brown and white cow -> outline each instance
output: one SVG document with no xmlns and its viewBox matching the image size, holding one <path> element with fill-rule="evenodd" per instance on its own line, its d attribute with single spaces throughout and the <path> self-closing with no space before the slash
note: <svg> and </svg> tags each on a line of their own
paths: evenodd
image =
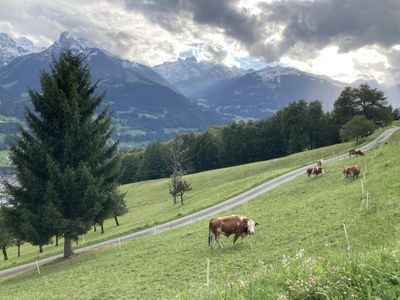
<svg viewBox="0 0 400 300">
<path fill-rule="evenodd" d="M 317 176 L 319 174 L 323 174 L 324 172 L 322 167 L 316 166 L 318 167 L 312 167 L 307 169 L 307 174 L 310 178 L 311 175 L 313 175 Z"/>
<path fill-rule="evenodd" d="M 255 227 L 259 225 L 252 220 L 244 216 L 238 215 L 233 215 L 231 216 L 217 217 L 210 220 L 209 225 L 209 234 L 208 241 L 209 247 L 212 247 L 214 241 L 217 242 L 220 247 L 223 248 L 219 241 L 219 235 L 224 234 L 227 238 L 234 233 L 233 248 L 235 245 L 235 243 L 239 237 L 244 237 L 248 235 L 252 235 L 255 231 Z"/>
<path fill-rule="evenodd" d="M 353 165 L 351 166 L 345 166 L 343 169 L 343 174 L 345 178 L 352 179 L 358 178 L 358 177 L 360 173 L 360 169 L 359 165 Z"/>
</svg>

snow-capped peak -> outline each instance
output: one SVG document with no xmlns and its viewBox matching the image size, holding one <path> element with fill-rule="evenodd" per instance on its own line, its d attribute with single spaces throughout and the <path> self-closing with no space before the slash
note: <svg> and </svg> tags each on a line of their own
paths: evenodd
<svg viewBox="0 0 400 300">
<path fill-rule="evenodd" d="M 47 55 L 51 55 L 58 54 L 66 50 L 70 50 L 74 53 L 81 53 L 85 55 L 94 56 L 98 55 L 101 52 L 108 53 L 91 41 L 85 39 L 80 37 L 77 38 L 72 34 L 68 32 L 62 32 L 58 40 L 57 40 L 47 49 L 45 51 Z"/>
<path fill-rule="evenodd" d="M 89 48 L 91 48 L 91 42 L 81 38 L 75 38 L 71 33 L 67 32 L 62 32 L 59 39 L 58 40 L 54 42 L 53 47 L 62 50 L 69 49 L 73 51 L 76 51 L 81 52 Z"/>
<path fill-rule="evenodd" d="M 198 62 L 195 56 L 190 56 L 192 57 L 187 57 L 185 58 L 185 62 L 194 63 L 198 63 Z"/>
<path fill-rule="evenodd" d="M 273 81 L 279 80 L 281 76 L 286 76 L 290 75 L 295 76 L 307 76 L 319 80 L 329 81 L 333 85 L 338 87 L 342 87 L 343 83 L 334 80 L 326 76 L 309 73 L 292 67 L 288 67 L 280 65 L 274 66 L 269 66 L 255 72 L 259 76 L 261 77 L 264 82 Z"/>
<path fill-rule="evenodd" d="M 32 42 L 32 40 L 31 42 L 28 38 L 21 36 L 23 37 L 16 38 L 15 40 L 17 44 L 18 45 L 26 49 L 30 48 L 34 46 Z"/>
<path fill-rule="evenodd" d="M 27 51 L 27 55 L 29 53 L 34 53 L 42 51 L 46 48 L 38 46 L 37 46 L 33 44 L 33 42 L 26 37 L 23 36 L 15 39 L 17 45 L 23 48 Z"/>
<path fill-rule="evenodd" d="M 11 38 L 8 34 L 4 33 L 0 33 L 0 66 L 2 66 L 6 65 L 12 61 L 14 59 L 19 56 L 30 53 L 29 52 L 29 51 L 23 47 L 22 47 L 16 43 L 16 41 Z"/>
<path fill-rule="evenodd" d="M 0 45 L 16 45 L 15 41 L 7 34 L 5 33 L 0 33 Z"/>
<path fill-rule="evenodd" d="M 281 65 L 276 65 L 278 66 L 269 66 L 260 70 L 255 72 L 260 76 L 261 76 L 264 81 L 267 81 L 274 78 L 279 77 L 283 75 L 294 75 L 299 76 L 301 72 L 301 71 L 298 70 L 294 68 L 279 66 Z"/>
</svg>

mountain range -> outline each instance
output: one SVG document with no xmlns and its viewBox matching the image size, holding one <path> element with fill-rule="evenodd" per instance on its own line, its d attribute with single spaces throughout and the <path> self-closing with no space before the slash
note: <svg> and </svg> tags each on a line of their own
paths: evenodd
<svg viewBox="0 0 400 300">
<path fill-rule="evenodd" d="M 142 64 L 126 60 L 111 54 L 99 45 L 85 39 L 75 37 L 65 31 L 48 49 L 36 48 L 32 42 L 25 38 L 14 40 L 5 34 L 0 34 L 0 143 L 3 134 L 9 134 L 10 127 L 4 119 L 14 122 L 24 120 L 24 105 L 29 105 L 27 88 L 40 89 L 39 78 L 41 70 L 48 70 L 53 59 L 66 49 L 82 54 L 91 71 L 93 81 L 99 80 L 99 92 L 106 90 L 106 104 L 110 105 L 113 112 L 114 138 L 118 138 L 126 145 L 145 144 L 150 141 L 167 139 L 181 131 L 200 130 L 213 125 L 223 124 L 232 120 L 265 118 L 295 100 L 303 99 L 307 101 L 320 100 L 325 110 L 330 110 L 335 100 L 346 85 L 329 78 L 278 65 L 270 66 L 260 70 L 248 70 L 200 61 L 193 57 L 180 58 L 176 61 L 158 65 L 152 68 Z M 396 86 L 384 92 L 392 99 L 399 99 L 400 86 Z"/>
<path fill-rule="evenodd" d="M 225 83 L 208 90 L 202 95 L 201 99 L 211 106 L 216 107 L 218 112 L 238 118 L 262 118 L 269 115 L 284 107 L 291 102 L 301 99 L 305 99 L 306 101 L 319 100 L 323 103 L 325 110 L 329 110 L 340 93 L 343 88 L 343 84 L 334 81 L 330 79 L 308 73 L 292 68 L 283 67 L 279 66 L 270 66 L 227 81 Z"/>
<path fill-rule="evenodd" d="M 58 56 L 60 52 L 69 49 L 76 53 L 82 53 L 91 71 L 93 81 L 100 80 L 99 85 L 100 91 L 107 90 L 106 103 L 111 105 L 115 130 L 115 137 L 127 143 L 139 143 L 157 139 L 165 139 L 182 130 L 199 130 L 222 122 L 220 117 L 212 111 L 206 110 L 171 88 L 169 83 L 150 68 L 144 65 L 127 61 L 112 55 L 88 41 L 75 38 L 70 33 L 62 33 L 59 39 L 48 48 L 43 51 L 20 56 L 16 58 L 0 70 L 0 110 L 2 115 L 23 118 L 24 108 L 23 104 L 29 104 L 27 92 L 28 88 L 39 90 L 39 77 L 41 70 L 48 70 L 53 58 Z"/>
<path fill-rule="evenodd" d="M 43 48 L 34 46 L 34 45 L 29 39 L 25 37 L 21 37 L 15 40 L 5 33 L 0 33 L 0 67 L 5 66 L 17 57 L 31 53 L 38 52 L 44 49 Z"/>
<path fill-rule="evenodd" d="M 190 98 L 195 98 L 200 96 L 207 90 L 222 84 L 223 83 L 232 79 L 237 78 L 249 72 L 245 70 L 234 67 L 228 67 L 216 64 L 204 62 L 198 62 L 196 58 L 194 56 L 190 57 L 180 58 L 174 62 L 169 62 L 153 67 L 154 72 L 155 71 L 173 85 L 180 92 L 184 95 Z"/>
</svg>

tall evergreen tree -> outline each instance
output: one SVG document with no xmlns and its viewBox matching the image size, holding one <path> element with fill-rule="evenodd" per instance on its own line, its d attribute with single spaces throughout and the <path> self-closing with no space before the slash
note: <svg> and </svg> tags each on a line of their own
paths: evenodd
<svg viewBox="0 0 400 300">
<path fill-rule="evenodd" d="M 283 136 L 287 144 L 286 145 L 287 153 L 289 154 L 305 150 L 310 146 L 308 131 L 309 127 L 308 105 L 304 100 L 300 100 L 291 103 L 277 114 L 280 119 L 280 124 Z"/>
<path fill-rule="evenodd" d="M 83 64 L 82 57 L 68 51 L 61 54 L 58 60 L 54 60 L 49 72 L 42 72 L 40 77 L 41 91 L 28 90 L 34 111 L 26 108 L 26 121 L 29 129 L 20 128 L 20 135 L 15 146 L 11 148 L 11 159 L 17 170 L 17 176 L 20 186 L 7 186 L 14 209 L 13 215 L 23 216 L 26 240 L 40 246 L 48 243 L 55 234 L 64 235 L 64 258 L 73 255 L 72 241 L 89 230 L 98 215 L 111 215 L 116 203 L 122 198 L 118 191 L 116 181 L 119 175 L 120 166 L 119 157 L 116 153 L 118 143 L 109 143 L 111 132 L 111 117 L 107 109 L 96 112 L 104 98 L 104 94 L 96 95 L 97 83 L 92 83 L 88 66 Z"/>
<path fill-rule="evenodd" d="M 208 131 L 207 131 L 199 135 L 198 136 L 196 141 L 193 147 L 195 155 L 194 160 L 194 164 L 196 172 L 197 171 L 209 170 L 217 167 L 219 163 L 219 153 L 217 144 L 213 135 Z"/>
</svg>

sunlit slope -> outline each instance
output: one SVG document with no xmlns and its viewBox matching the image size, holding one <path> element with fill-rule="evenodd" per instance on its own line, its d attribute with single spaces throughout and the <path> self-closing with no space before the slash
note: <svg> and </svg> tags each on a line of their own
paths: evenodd
<svg viewBox="0 0 400 300">
<path fill-rule="evenodd" d="M 78 247 L 115 237 L 157 224 L 163 223 L 200 210 L 230 198 L 264 182 L 298 167 L 314 162 L 319 159 L 333 156 L 345 152 L 354 145 L 350 143 L 344 143 L 300 153 L 277 159 L 199 173 L 185 176 L 188 181 L 192 184 L 193 190 L 184 195 L 184 205 L 177 204 L 173 205 L 169 192 L 168 179 L 153 180 L 130 184 L 122 186 L 121 190 L 125 192 L 128 209 L 128 213 L 120 218 L 121 226 L 117 227 L 113 219 L 105 221 L 105 234 L 100 234 L 99 230 L 90 232 L 84 236 L 80 237 Z M 0 269 L 62 252 L 62 238 L 59 248 L 53 245 L 45 246 L 43 254 L 39 255 L 38 248 L 25 243 L 21 248 L 22 257 L 16 258 L 16 247 L 8 249 L 10 259 L 5 262 L 0 260 Z M 377 137 L 382 131 L 382 129 L 364 141 L 366 143 Z"/>
<path fill-rule="evenodd" d="M 248 203 L 225 213 L 238 213 L 247 215 L 261 224 L 255 235 L 239 242 L 236 249 L 231 248 L 232 239 L 221 239 L 225 248 L 210 250 L 207 245 L 208 219 L 157 235 L 122 243 L 120 250 L 118 245 L 104 248 L 83 254 L 68 260 L 42 267 L 40 276 L 33 270 L 1 282 L 1 294 L 6 299 L 24 299 L 28 298 L 43 299 L 55 298 L 60 299 L 122 298 L 137 299 L 167 299 L 205 295 L 209 292 L 206 286 L 206 262 L 210 258 L 210 269 L 211 291 L 224 290 L 246 283 L 257 275 L 282 264 L 283 255 L 293 256 L 302 248 L 306 256 L 337 257 L 347 255 L 347 244 L 343 230 L 343 223 L 347 228 L 351 253 L 362 253 L 382 248 L 399 249 L 400 227 L 399 223 L 400 209 L 400 184 L 399 177 L 400 133 L 396 132 L 384 145 L 370 151 L 363 157 L 352 158 L 327 166 L 324 176 L 309 178 L 304 175 L 267 193 Z M 343 165 L 357 163 L 361 166 L 361 176 L 357 181 L 344 180 L 341 172 Z M 365 190 L 369 196 L 368 209 L 362 200 L 360 180 L 365 176 Z M 281 286 L 271 287 L 277 289 Z"/>
</svg>

